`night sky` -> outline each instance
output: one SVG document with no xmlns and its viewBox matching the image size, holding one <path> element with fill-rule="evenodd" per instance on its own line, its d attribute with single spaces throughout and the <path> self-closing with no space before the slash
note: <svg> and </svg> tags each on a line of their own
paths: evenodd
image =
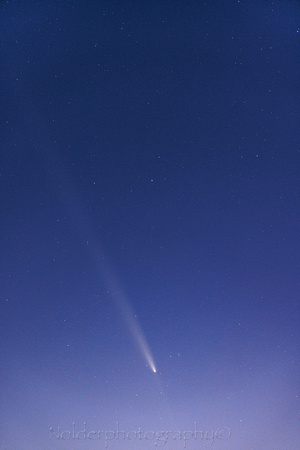
<svg viewBox="0 0 300 450">
<path fill-rule="evenodd" d="M 0 288 L 1 299 L 1 450 L 97 450 L 203 449 L 230 450 L 296 450 L 300 448 L 299 415 L 299 272 L 300 4 L 292 0 L 247 0 L 57 1 L 15 1 L 0 2 L 1 39 L 0 110 L 1 253 Z"/>
</svg>

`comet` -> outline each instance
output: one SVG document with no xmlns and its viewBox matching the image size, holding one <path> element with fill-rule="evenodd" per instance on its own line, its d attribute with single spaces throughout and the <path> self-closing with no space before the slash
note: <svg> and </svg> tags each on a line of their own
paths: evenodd
<svg viewBox="0 0 300 450">
<path fill-rule="evenodd" d="M 73 219 L 79 235 L 86 244 L 90 257 L 94 262 L 97 275 L 102 279 L 107 290 L 111 293 L 110 296 L 116 304 L 116 308 L 120 313 L 125 324 L 129 330 L 136 345 L 143 356 L 147 364 L 155 374 L 156 369 L 151 351 L 138 320 L 131 307 L 128 299 L 125 294 L 125 290 L 120 287 L 114 272 L 105 258 L 103 249 L 99 237 L 99 233 L 95 231 L 89 222 L 81 205 L 76 199 L 75 191 L 67 181 L 68 178 L 63 171 L 61 162 L 51 152 L 51 159 L 49 155 L 49 162 L 55 163 L 55 170 L 52 172 L 57 174 L 57 181 L 54 186 L 64 186 L 59 191 L 59 196 L 62 202 L 69 211 L 70 215 Z"/>
<path fill-rule="evenodd" d="M 124 322 L 129 330 L 134 342 L 136 346 L 139 350 L 144 358 L 146 362 L 154 373 L 156 373 L 156 369 L 153 357 L 149 346 L 145 336 L 140 325 L 137 317 L 134 313 L 126 296 L 123 289 L 121 289 L 114 276 L 110 272 L 110 276 L 106 278 L 107 283 L 110 287 L 112 292 L 113 292 L 112 296 L 122 317 Z"/>
<path fill-rule="evenodd" d="M 97 275 L 102 279 L 107 289 L 112 292 L 112 296 L 119 311 L 125 323 L 130 331 L 134 341 L 153 373 L 156 373 L 156 369 L 152 355 L 147 341 L 140 326 L 137 318 L 132 309 L 123 289 L 118 288 L 118 284 L 113 271 L 109 266 L 106 260 L 99 236 L 99 229 L 95 230 L 85 212 L 85 208 L 81 205 L 76 194 L 76 190 L 72 184 L 70 174 L 64 171 L 64 163 L 61 159 L 49 140 L 48 145 L 43 145 L 45 161 L 45 173 L 51 173 L 51 179 L 49 180 L 52 184 L 59 200 L 69 213 L 77 230 L 79 236 L 86 245 L 90 257 L 94 262 Z M 31 116 L 40 118 L 38 112 L 30 109 L 28 112 Z M 48 129 L 44 126 L 43 134 L 48 136 Z M 28 101 L 27 105 L 32 105 Z M 48 167 L 52 168 L 51 172 Z"/>
</svg>

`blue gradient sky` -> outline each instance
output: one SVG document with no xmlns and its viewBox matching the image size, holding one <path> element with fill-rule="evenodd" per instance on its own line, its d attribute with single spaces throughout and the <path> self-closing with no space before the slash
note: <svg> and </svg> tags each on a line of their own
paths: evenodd
<svg viewBox="0 0 300 450">
<path fill-rule="evenodd" d="M 136 1 L 85 1 L 13 1 L 0 3 L 2 28 L 1 63 L 1 273 L 1 450 L 83 449 L 142 450 L 156 449 L 293 450 L 300 448 L 299 417 L 299 174 L 299 69 L 300 9 L 297 1 L 153 1 L 146 5 Z M 152 357 L 157 371 L 151 370 Z"/>
</svg>

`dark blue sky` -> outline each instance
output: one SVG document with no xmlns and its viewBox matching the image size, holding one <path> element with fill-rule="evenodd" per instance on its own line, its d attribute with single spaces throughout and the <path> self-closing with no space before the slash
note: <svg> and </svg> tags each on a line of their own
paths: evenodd
<svg viewBox="0 0 300 450">
<path fill-rule="evenodd" d="M 0 76 L 1 114 L 1 368 L 1 450 L 85 449 L 144 450 L 162 447 L 167 449 L 294 450 L 299 447 L 299 345 L 299 73 L 300 7 L 297 1 L 155 1 L 84 1 L 12 1 L 0 3 L 2 68 Z M 77 431 L 86 427 L 87 434 L 72 435 L 73 422 Z M 117 423 L 124 433 L 117 435 Z"/>
</svg>

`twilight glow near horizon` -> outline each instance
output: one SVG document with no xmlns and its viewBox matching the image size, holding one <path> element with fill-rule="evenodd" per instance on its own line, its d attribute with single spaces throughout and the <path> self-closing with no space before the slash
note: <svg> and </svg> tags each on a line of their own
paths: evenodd
<svg viewBox="0 0 300 450">
<path fill-rule="evenodd" d="M 294 450 L 299 447 L 299 284 L 299 84 L 300 6 L 297 0 L 241 0 L 87 1 L 20 0 L 0 3 L 2 69 L 0 73 L 1 222 L 0 281 L 1 450 L 150 450 L 162 447 L 167 450 Z"/>
</svg>

